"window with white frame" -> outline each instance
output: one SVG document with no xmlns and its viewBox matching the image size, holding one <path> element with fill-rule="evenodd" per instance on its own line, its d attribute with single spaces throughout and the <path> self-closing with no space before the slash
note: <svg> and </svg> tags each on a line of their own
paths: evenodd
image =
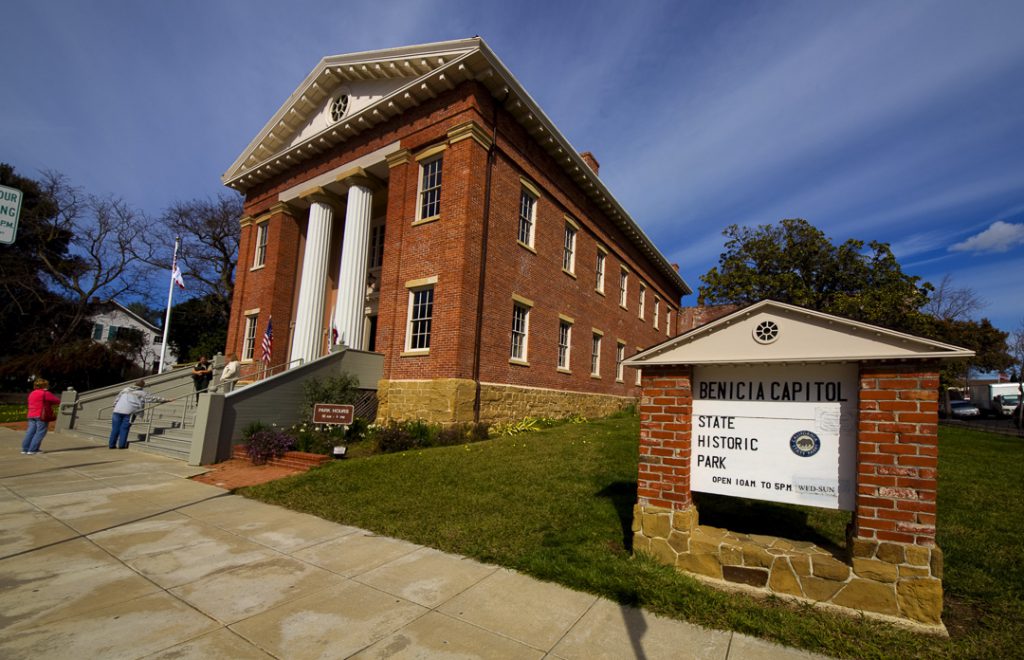
<svg viewBox="0 0 1024 660">
<path fill-rule="evenodd" d="M 243 336 L 242 356 L 241 357 L 242 361 L 253 361 L 256 337 L 256 331 L 258 320 L 258 313 L 245 315 L 245 328 Z"/>
<path fill-rule="evenodd" d="M 573 274 L 574 272 L 577 228 L 572 223 L 566 221 L 565 228 L 563 258 L 563 270 L 568 273 Z"/>
<path fill-rule="evenodd" d="M 624 268 L 620 270 L 620 286 L 619 305 L 624 308 L 627 308 L 628 292 L 628 271 Z"/>
<path fill-rule="evenodd" d="M 384 245 L 385 226 L 381 223 L 380 225 L 372 226 L 370 232 L 370 242 L 368 260 L 368 268 L 377 268 L 381 266 L 383 261 Z"/>
<path fill-rule="evenodd" d="M 642 386 L 642 368 L 635 368 L 635 386 Z M 638 346 L 637 353 L 638 353 L 642 350 Z"/>
<path fill-rule="evenodd" d="M 258 268 L 264 266 L 266 255 L 268 239 L 268 222 L 262 222 L 256 225 L 256 240 L 253 264 L 252 268 Z"/>
<path fill-rule="evenodd" d="M 623 372 L 624 368 L 622 364 L 625 358 L 625 344 L 621 342 L 618 342 L 616 348 L 616 382 L 623 382 Z"/>
<path fill-rule="evenodd" d="M 641 282 L 639 285 L 638 315 L 641 320 L 643 320 L 645 313 L 646 286 Z"/>
<path fill-rule="evenodd" d="M 671 327 L 673 315 L 671 310 L 667 310 L 666 315 L 666 319 L 665 328 L 667 336 L 671 336 Z"/>
<path fill-rule="evenodd" d="M 530 309 L 526 304 L 516 301 L 513 305 L 513 309 L 511 339 L 511 360 L 521 362 L 527 362 L 529 318 L 529 313 Z"/>
<path fill-rule="evenodd" d="M 406 345 L 406 351 L 413 352 L 429 352 L 431 338 L 434 296 L 434 284 L 423 286 L 411 287 L 409 293 L 408 327 Z"/>
<path fill-rule="evenodd" d="M 600 358 L 602 339 L 602 335 L 594 331 L 592 339 L 591 372 L 591 376 L 600 377 Z"/>
<path fill-rule="evenodd" d="M 572 323 L 565 319 L 560 319 L 559 325 L 558 346 L 558 357 L 557 368 L 568 371 L 570 367 L 571 335 L 572 327 Z"/>
<path fill-rule="evenodd" d="M 419 214 L 417 219 L 421 221 L 438 217 L 440 213 L 442 174 L 442 168 L 443 160 L 440 155 L 420 163 L 421 175 L 420 179 Z"/>
<path fill-rule="evenodd" d="M 606 253 L 599 247 L 597 252 L 595 272 L 596 279 L 595 286 L 596 291 L 603 294 L 605 290 L 605 273 Z"/>
<path fill-rule="evenodd" d="M 518 234 L 517 239 L 519 243 L 532 248 L 534 245 L 534 239 L 536 216 L 537 196 L 524 186 L 521 190 L 519 215 Z"/>
<path fill-rule="evenodd" d="M 655 330 L 659 329 L 660 303 L 660 299 L 656 296 L 654 301 L 653 318 L 653 326 Z"/>
</svg>

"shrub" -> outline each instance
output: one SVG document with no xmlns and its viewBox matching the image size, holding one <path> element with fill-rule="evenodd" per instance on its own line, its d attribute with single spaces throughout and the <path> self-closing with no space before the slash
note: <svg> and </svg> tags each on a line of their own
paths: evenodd
<svg viewBox="0 0 1024 660">
<path fill-rule="evenodd" d="M 314 405 L 318 403 L 345 404 L 355 404 L 360 396 L 359 381 L 357 377 L 347 372 L 343 372 L 325 379 L 311 378 L 303 383 L 303 402 L 300 411 L 300 417 L 302 421 L 308 424 L 312 423 L 313 409 Z"/>
<path fill-rule="evenodd" d="M 261 431 L 270 430 L 272 427 L 260 421 L 253 421 L 243 428 L 242 433 L 242 439 L 245 444 L 248 444 L 250 438 L 255 434 Z"/>
<path fill-rule="evenodd" d="M 246 447 L 246 451 L 253 464 L 258 465 L 265 464 L 269 459 L 282 456 L 294 447 L 295 439 L 286 432 L 274 429 L 264 429 L 253 433 L 249 438 Z"/>
<path fill-rule="evenodd" d="M 390 453 L 423 448 L 458 445 L 487 439 L 489 426 L 485 423 L 448 425 L 430 424 L 417 420 L 402 422 L 391 422 L 385 425 L 371 429 L 377 444 L 377 452 L 382 453 Z"/>
</svg>

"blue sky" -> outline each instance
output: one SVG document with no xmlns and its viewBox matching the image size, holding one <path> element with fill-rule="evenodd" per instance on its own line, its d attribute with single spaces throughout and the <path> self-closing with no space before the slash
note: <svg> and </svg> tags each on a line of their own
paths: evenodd
<svg viewBox="0 0 1024 660">
<path fill-rule="evenodd" d="M 1024 322 L 1024 125 L 1024 2 L 995 0 L 948 2 L 731 1 L 629 2 L 380 2 L 148 1 L 7 0 L 0 50 L 4 70 L 0 106 L 0 158 L 28 177 L 53 168 L 94 193 L 113 193 L 155 217 L 173 201 L 218 195 L 221 175 L 323 56 L 479 35 L 483 37 L 576 148 L 596 154 L 604 182 L 696 291 L 702 274 L 718 262 L 726 224 L 770 224 L 786 217 L 805 217 L 838 243 L 848 238 L 890 242 L 905 271 L 936 283 L 948 274 L 956 287 L 971 287 L 989 303 L 980 313 L 1007 331 Z"/>
</svg>

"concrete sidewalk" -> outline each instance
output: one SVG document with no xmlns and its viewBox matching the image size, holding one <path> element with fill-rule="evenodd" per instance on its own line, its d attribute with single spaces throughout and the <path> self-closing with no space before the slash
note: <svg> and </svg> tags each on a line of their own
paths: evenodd
<svg viewBox="0 0 1024 660">
<path fill-rule="evenodd" d="M 38 456 L 20 455 L 21 432 L 0 428 L 0 658 L 375 658 L 379 657 L 540 658 L 810 658 L 814 656 L 735 633 L 710 630 L 660 617 L 493 566 L 242 498 L 186 478 L 203 471 L 177 461 L 130 450 L 120 451 L 70 435 L 49 433 Z"/>
</svg>

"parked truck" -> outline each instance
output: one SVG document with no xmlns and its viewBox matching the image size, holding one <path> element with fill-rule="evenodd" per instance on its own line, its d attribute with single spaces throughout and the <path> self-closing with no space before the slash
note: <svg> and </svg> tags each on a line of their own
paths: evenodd
<svg viewBox="0 0 1024 660">
<path fill-rule="evenodd" d="M 979 408 L 983 414 L 999 417 L 1010 416 L 1020 401 L 1021 384 L 1015 383 L 999 383 L 997 384 L 979 384 L 970 386 L 971 402 Z"/>
</svg>

